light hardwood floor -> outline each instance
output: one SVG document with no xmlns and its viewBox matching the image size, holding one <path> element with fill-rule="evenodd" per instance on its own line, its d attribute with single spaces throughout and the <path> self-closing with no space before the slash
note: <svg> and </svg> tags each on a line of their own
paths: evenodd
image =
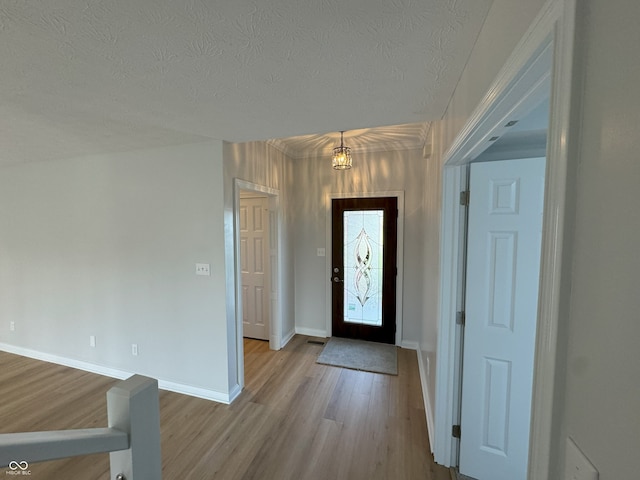
<svg viewBox="0 0 640 480">
<path fill-rule="evenodd" d="M 244 479 L 278 480 L 391 479 L 450 480 L 449 470 L 434 464 L 430 454 L 416 355 L 414 351 L 399 349 L 399 376 L 392 376 L 355 371 L 316 364 L 315 359 L 323 347 L 306 342 L 310 337 L 297 336 L 280 352 L 269 351 L 267 342 L 245 340 L 246 387 L 240 397 L 230 406 L 165 391 L 160 392 L 163 480 Z M 0 433 L 9 432 L 106 427 L 106 392 L 116 381 L 110 378 L 0 352 Z M 108 454 L 102 454 L 30 465 L 33 480 L 70 478 L 88 480 L 109 478 Z"/>
</svg>

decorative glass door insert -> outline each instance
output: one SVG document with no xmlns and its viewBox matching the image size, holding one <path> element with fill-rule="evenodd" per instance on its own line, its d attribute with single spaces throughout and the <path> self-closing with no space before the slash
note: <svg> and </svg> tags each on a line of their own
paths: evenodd
<svg viewBox="0 0 640 480">
<path fill-rule="evenodd" d="M 344 322 L 382 326 L 383 256 L 383 236 L 384 210 L 361 210 L 343 212 L 344 232 Z"/>
</svg>

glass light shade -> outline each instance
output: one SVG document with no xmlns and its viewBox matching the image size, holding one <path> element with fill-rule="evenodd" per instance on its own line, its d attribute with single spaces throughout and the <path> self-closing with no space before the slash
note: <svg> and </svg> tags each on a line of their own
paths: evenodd
<svg viewBox="0 0 640 480">
<path fill-rule="evenodd" d="M 334 169 L 339 170 L 344 170 L 352 168 L 352 162 L 351 151 L 350 147 L 346 147 L 342 145 L 333 149 L 332 165 Z"/>
</svg>

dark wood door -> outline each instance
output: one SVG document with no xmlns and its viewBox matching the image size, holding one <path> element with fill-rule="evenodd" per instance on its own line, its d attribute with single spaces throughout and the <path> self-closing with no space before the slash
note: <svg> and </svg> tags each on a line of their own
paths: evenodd
<svg viewBox="0 0 640 480">
<path fill-rule="evenodd" d="M 332 199 L 332 336 L 395 344 L 396 312 L 397 203 L 397 197 Z"/>
</svg>

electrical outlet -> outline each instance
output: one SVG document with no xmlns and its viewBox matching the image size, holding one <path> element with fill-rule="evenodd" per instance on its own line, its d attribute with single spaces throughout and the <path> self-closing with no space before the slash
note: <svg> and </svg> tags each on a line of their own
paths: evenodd
<svg viewBox="0 0 640 480">
<path fill-rule="evenodd" d="M 15 331 L 15 323 L 16 322 L 12 321 L 10 323 L 10 331 Z"/>
<path fill-rule="evenodd" d="M 138 355 L 138 345 L 136 344 L 132 344 L 131 349 L 133 357 Z"/>
<path fill-rule="evenodd" d="M 196 265 L 196 275 L 210 276 L 210 264 L 198 263 Z"/>
<path fill-rule="evenodd" d="M 89 338 L 89 346 L 95 348 L 96 346 L 96 337 L 93 335 L 92 334 Z"/>
<path fill-rule="evenodd" d="M 578 447 L 571 438 L 567 438 L 566 446 L 565 467 L 565 480 L 598 480 L 599 476 L 598 472 L 581 450 Z"/>
</svg>

